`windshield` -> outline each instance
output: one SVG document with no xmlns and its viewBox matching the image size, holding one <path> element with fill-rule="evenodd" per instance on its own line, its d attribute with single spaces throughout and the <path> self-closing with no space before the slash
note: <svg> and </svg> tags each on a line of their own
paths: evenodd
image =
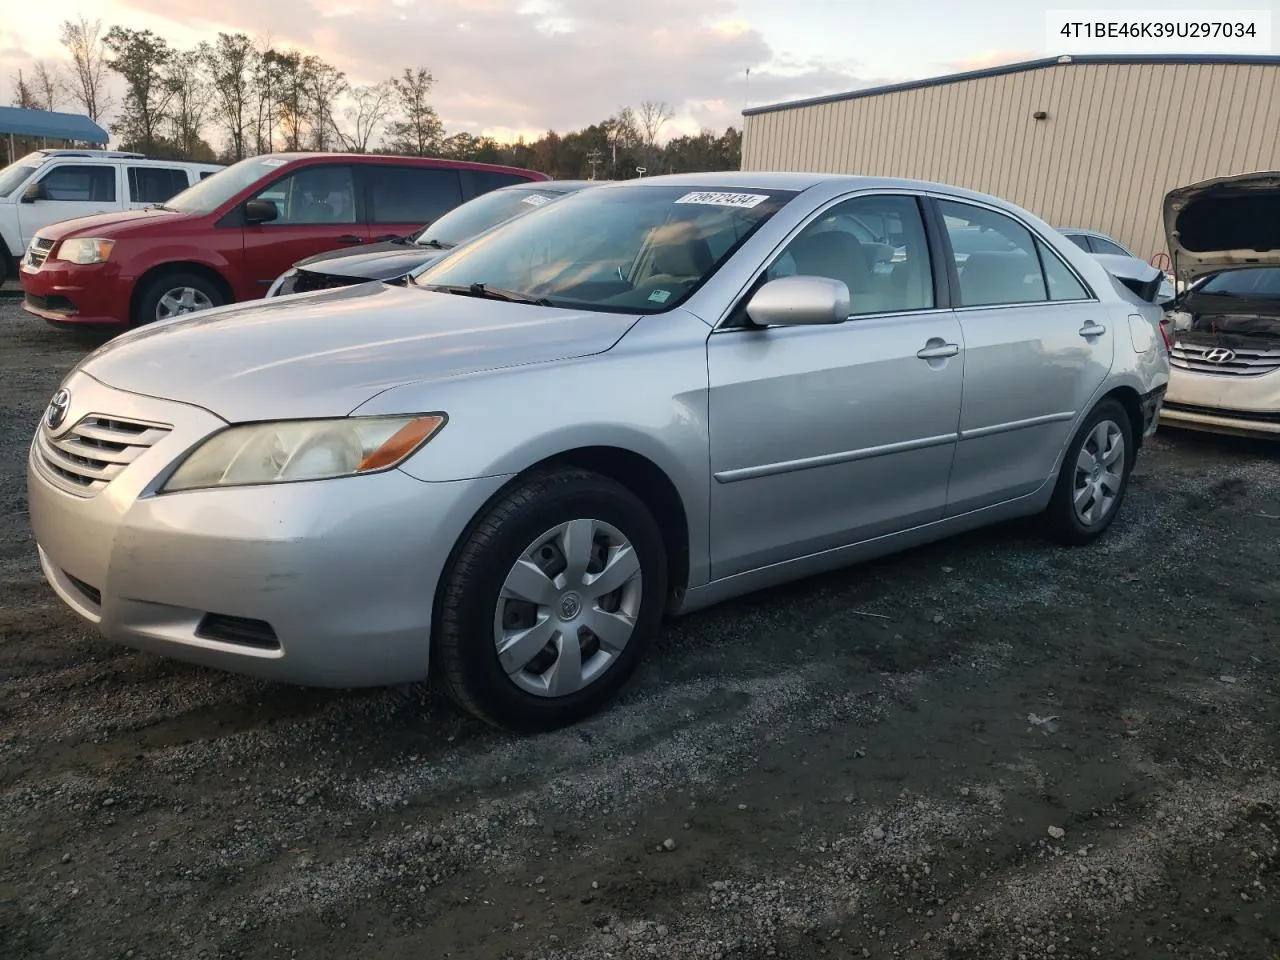
<svg viewBox="0 0 1280 960">
<path fill-rule="evenodd" d="M 415 243 L 448 246 L 453 246 L 497 224 L 534 210 L 556 199 L 566 191 L 523 188 L 497 189 L 481 195 L 455 208 L 430 224 L 415 239 Z"/>
<path fill-rule="evenodd" d="M 162 204 L 164 208 L 184 213 L 203 214 L 212 213 L 247 187 L 278 172 L 288 161 L 268 155 L 245 159 L 217 172 L 177 194 Z"/>
<path fill-rule="evenodd" d="M 38 153 L 32 153 L 20 158 L 16 161 L 0 170 L 0 197 L 6 197 L 10 195 L 37 170 L 46 158 Z"/>
<path fill-rule="evenodd" d="M 413 280 L 418 286 L 466 288 L 479 284 L 556 305 L 612 312 L 651 313 L 673 308 L 697 289 L 754 232 L 794 196 L 794 191 L 760 190 L 729 191 L 683 186 L 629 184 L 584 190 L 506 224 L 435 263 Z"/>
<path fill-rule="evenodd" d="M 1196 292 L 1203 295 L 1220 296 L 1248 299 L 1280 299 L 1280 268 L 1255 268 L 1224 272 L 1209 278 Z"/>
</svg>

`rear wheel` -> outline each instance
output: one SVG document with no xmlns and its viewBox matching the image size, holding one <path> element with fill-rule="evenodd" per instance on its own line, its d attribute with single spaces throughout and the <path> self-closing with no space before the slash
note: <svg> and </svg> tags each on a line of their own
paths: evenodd
<svg viewBox="0 0 1280 960">
<path fill-rule="evenodd" d="M 661 531 L 643 503 L 626 489 L 603 476 L 574 468 L 533 476 L 515 486 L 488 510 L 460 546 L 444 575 L 433 647 L 437 675 L 452 698 L 463 708 L 498 727 L 549 729 L 569 724 L 600 709 L 633 674 L 659 627 L 667 588 L 667 563 Z"/>
<path fill-rule="evenodd" d="M 1068 447 L 1054 492 L 1044 517 L 1049 533 L 1060 542 L 1071 545 L 1082 545 L 1093 541 L 1108 529 L 1119 510 L 1128 486 L 1136 453 L 1133 429 L 1127 412 L 1117 400 L 1108 399 L 1098 404 L 1080 427 Z"/>
<path fill-rule="evenodd" d="M 220 306 L 227 302 L 227 298 L 217 284 L 198 274 L 182 271 L 177 271 L 161 275 L 149 283 L 139 299 L 135 323 L 146 324 Z"/>
<path fill-rule="evenodd" d="M 14 258 L 5 248 L 4 242 L 0 239 L 0 284 L 18 279 L 18 258 Z"/>
</svg>

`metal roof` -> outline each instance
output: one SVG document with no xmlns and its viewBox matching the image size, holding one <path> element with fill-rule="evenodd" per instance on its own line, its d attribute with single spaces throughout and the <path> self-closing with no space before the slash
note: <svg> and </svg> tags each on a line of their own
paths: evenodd
<svg viewBox="0 0 1280 960">
<path fill-rule="evenodd" d="M 47 138 L 103 144 L 109 143 L 108 132 L 84 115 L 11 107 L 0 107 L 0 135 Z"/>
<path fill-rule="evenodd" d="M 871 87 L 840 93 L 747 108 L 741 112 L 744 117 L 797 108 L 876 96 L 884 94 L 1023 72 L 1061 65 L 1080 64 L 1107 65 L 1181 64 L 1204 65 L 1224 64 L 1280 66 L 1280 55 L 1189 55 L 1075 55 L 1043 58 L 911 81 Z"/>
</svg>

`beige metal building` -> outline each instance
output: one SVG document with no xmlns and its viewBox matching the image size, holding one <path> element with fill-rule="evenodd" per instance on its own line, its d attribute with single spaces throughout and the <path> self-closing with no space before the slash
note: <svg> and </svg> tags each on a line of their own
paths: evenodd
<svg viewBox="0 0 1280 960">
<path fill-rule="evenodd" d="M 744 111 L 743 170 L 795 170 L 907 177 L 944 182 L 995 194 L 1023 206 L 1053 224 L 1105 232 L 1148 261 L 1165 250 L 1160 208 L 1166 190 L 1206 178 L 1280 167 L 1280 56 L 1103 56 L 1051 58 Z"/>
</svg>

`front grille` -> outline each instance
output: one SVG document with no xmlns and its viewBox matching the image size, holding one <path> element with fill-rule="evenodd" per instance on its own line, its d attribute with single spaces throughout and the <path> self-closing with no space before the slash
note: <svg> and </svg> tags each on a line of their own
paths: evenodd
<svg viewBox="0 0 1280 960">
<path fill-rule="evenodd" d="M 1212 361 L 1207 358 L 1215 351 L 1225 349 L 1220 346 L 1195 344 L 1177 341 L 1171 350 L 1170 361 L 1173 366 L 1198 372 L 1231 376 L 1260 376 L 1280 369 L 1280 349 L 1259 349 L 1229 348 L 1230 358 L 1223 362 Z"/>
<path fill-rule="evenodd" d="M 291 292 L 297 293 L 339 288 L 365 282 L 367 282 L 359 278 L 330 275 L 300 269 L 294 278 Z"/>
<path fill-rule="evenodd" d="M 1165 410 L 1236 420 L 1263 423 L 1275 423 L 1280 424 L 1280 412 L 1265 412 L 1247 411 L 1216 407 L 1203 406 L 1166 401 L 1164 405 Z"/>
<path fill-rule="evenodd" d="M 264 621 L 215 613 L 205 613 L 195 631 L 196 637 L 263 650 L 280 650 L 280 643 L 272 626 Z"/>
<path fill-rule="evenodd" d="M 78 422 L 75 427 L 61 437 L 53 438 L 43 426 L 38 433 L 37 448 L 43 465 L 64 490 L 87 497 L 95 495 L 131 463 L 170 431 L 171 426 L 108 417 L 100 414 L 91 414 Z"/>
<path fill-rule="evenodd" d="M 27 264 L 35 268 L 42 266 L 54 244 L 54 240 L 40 237 L 35 237 L 29 246 L 27 254 Z"/>
</svg>

